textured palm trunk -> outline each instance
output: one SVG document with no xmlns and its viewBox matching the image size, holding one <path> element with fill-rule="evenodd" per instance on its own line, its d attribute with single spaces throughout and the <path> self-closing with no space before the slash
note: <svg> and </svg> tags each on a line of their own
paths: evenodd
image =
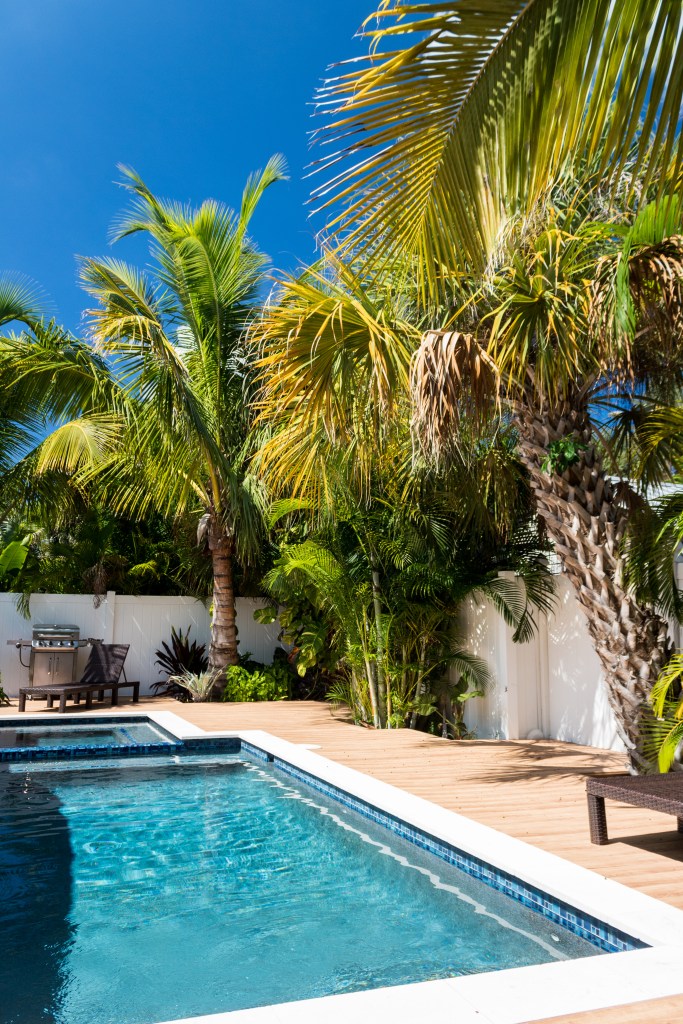
<svg viewBox="0 0 683 1024">
<path fill-rule="evenodd" d="M 372 568 L 372 591 L 376 638 L 376 670 L 377 692 L 377 709 L 380 728 L 386 727 L 388 721 L 388 717 L 391 713 L 390 702 L 385 674 L 384 653 L 383 644 L 380 575 L 373 561 Z"/>
<path fill-rule="evenodd" d="M 234 542 L 218 524 L 212 522 L 209 533 L 209 545 L 212 559 L 213 577 L 213 615 L 211 641 L 209 651 L 209 670 L 217 673 L 217 682 L 213 692 L 216 698 L 221 697 L 225 683 L 225 669 L 229 666 L 239 664 L 238 641 L 233 573 Z"/>
<path fill-rule="evenodd" d="M 515 410 L 514 418 L 519 434 L 520 455 L 529 473 L 539 512 L 587 617 L 588 627 L 603 667 L 609 703 L 614 713 L 619 734 L 627 748 L 633 772 L 647 766 L 640 750 L 640 724 L 644 705 L 654 681 L 671 652 L 667 623 L 651 609 L 638 604 L 624 588 L 619 547 L 627 524 L 628 510 L 617 498 L 614 487 L 604 473 L 599 456 L 593 444 L 589 417 L 581 402 L 574 405 L 568 402 L 552 414 L 541 414 L 538 410 L 520 405 Z M 544 473 L 541 468 L 551 442 L 572 436 L 586 446 L 577 461 L 563 473 Z"/>
</svg>

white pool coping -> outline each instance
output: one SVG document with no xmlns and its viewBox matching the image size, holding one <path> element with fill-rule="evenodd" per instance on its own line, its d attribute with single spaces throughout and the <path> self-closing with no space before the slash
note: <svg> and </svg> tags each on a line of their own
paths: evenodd
<svg viewBox="0 0 683 1024">
<path fill-rule="evenodd" d="M 589 1011 L 683 993 L 683 911 L 510 836 L 319 755 L 304 745 L 297 745 L 260 730 L 206 731 L 168 711 L 147 710 L 139 712 L 179 739 L 236 737 L 399 819 L 500 869 L 613 927 L 648 944 L 652 948 L 426 982 L 162 1022 L 157 1024 L 346 1024 L 350 1018 L 354 1024 L 411 1024 L 422 1019 L 438 1024 L 520 1024 L 566 1014 Z"/>
</svg>

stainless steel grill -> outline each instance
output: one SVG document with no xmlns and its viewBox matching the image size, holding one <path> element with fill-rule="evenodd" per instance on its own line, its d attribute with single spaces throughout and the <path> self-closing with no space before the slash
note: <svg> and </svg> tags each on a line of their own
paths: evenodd
<svg viewBox="0 0 683 1024">
<path fill-rule="evenodd" d="M 29 686 L 39 686 L 70 683 L 75 680 L 77 650 L 81 644 L 86 645 L 88 641 L 80 642 L 80 628 L 73 624 L 33 624 L 31 640 L 8 641 L 14 643 L 18 649 L 21 662 L 25 665 L 22 656 L 23 648 L 30 648 L 28 667 L 29 671 Z"/>
</svg>

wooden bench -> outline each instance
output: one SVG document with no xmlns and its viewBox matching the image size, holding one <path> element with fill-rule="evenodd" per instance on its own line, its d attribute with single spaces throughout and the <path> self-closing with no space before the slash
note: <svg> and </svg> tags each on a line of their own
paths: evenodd
<svg viewBox="0 0 683 1024">
<path fill-rule="evenodd" d="M 608 842 L 605 802 L 606 798 L 630 805 L 643 807 L 673 815 L 677 818 L 678 832 L 683 834 L 683 772 L 674 772 L 669 774 L 638 777 L 634 776 L 606 776 L 589 778 L 586 784 L 591 842 L 602 846 Z"/>
<path fill-rule="evenodd" d="M 94 694 L 98 694 L 98 700 L 103 702 L 105 691 L 111 690 L 111 706 L 116 706 L 118 702 L 118 689 L 133 688 L 133 703 L 139 702 L 140 681 L 125 681 L 115 683 L 82 683 L 78 682 L 71 684 L 26 687 L 19 690 L 19 712 L 24 712 L 27 697 L 46 697 L 48 709 L 53 707 L 55 699 L 59 697 L 59 705 L 58 712 L 63 714 L 66 710 L 66 702 L 70 697 L 77 705 L 80 701 L 81 696 L 85 697 L 86 708 L 91 708 Z"/>
</svg>

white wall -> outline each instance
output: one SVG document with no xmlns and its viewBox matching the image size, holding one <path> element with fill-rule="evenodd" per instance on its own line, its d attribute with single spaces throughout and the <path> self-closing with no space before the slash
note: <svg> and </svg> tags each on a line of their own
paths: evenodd
<svg viewBox="0 0 683 1024">
<path fill-rule="evenodd" d="M 585 615 L 574 594 L 571 582 L 561 575 L 557 580 L 557 606 L 554 615 L 548 619 L 549 723 L 549 735 L 558 739 L 608 749 L 623 750 L 623 746 L 617 735 L 614 717 L 608 703 L 601 665 L 589 634 Z"/>
<path fill-rule="evenodd" d="M 162 678 L 162 674 L 155 664 L 156 652 L 162 641 L 170 642 L 171 627 L 186 629 L 192 627 L 190 638 L 208 645 L 210 637 L 210 619 L 207 602 L 183 597 L 128 597 L 109 592 L 97 609 L 91 595 L 52 595 L 36 594 L 31 597 L 29 619 L 24 618 L 17 610 L 17 594 L 0 594 L 0 669 L 3 687 L 9 695 L 16 695 L 20 686 L 28 685 L 28 669 L 21 666 L 16 648 L 6 644 L 6 640 L 30 639 L 32 623 L 73 623 L 79 626 L 81 638 L 93 637 L 109 642 L 131 644 L 125 666 L 127 678 L 140 680 L 142 693 L 151 693 L 151 684 Z M 254 621 L 253 612 L 262 602 L 240 597 L 237 601 L 237 620 L 240 651 L 250 651 L 257 660 L 270 663 L 278 643 L 279 622 L 264 626 Z M 77 678 L 81 673 L 90 652 L 87 647 L 78 652 Z M 28 664 L 28 649 L 23 649 L 23 659 Z"/>
<path fill-rule="evenodd" d="M 489 601 L 476 602 L 472 599 L 467 600 L 460 624 L 460 629 L 466 641 L 467 648 L 487 663 L 491 674 L 491 682 L 483 698 L 473 699 L 466 704 L 465 722 L 480 738 L 501 738 L 508 735 L 509 730 L 506 674 L 506 651 L 505 624 Z"/>
<path fill-rule="evenodd" d="M 512 644 L 512 633 L 489 602 L 467 602 L 461 625 L 470 648 L 488 662 L 493 679 L 486 697 L 467 702 L 465 721 L 480 737 L 516 739 L 539 733 L 546 737 L 607 749 L 623 750 L 623 746 L 618 738 L 613 714 L 608 704 L 599 660 L 589 635 L 585 615 L 575 596 L 570 582 L 562 575 L 556 577 L 557 604 L 553 615 L 536 614 L 539 630 L 530 644 Z"/>
</svg>

